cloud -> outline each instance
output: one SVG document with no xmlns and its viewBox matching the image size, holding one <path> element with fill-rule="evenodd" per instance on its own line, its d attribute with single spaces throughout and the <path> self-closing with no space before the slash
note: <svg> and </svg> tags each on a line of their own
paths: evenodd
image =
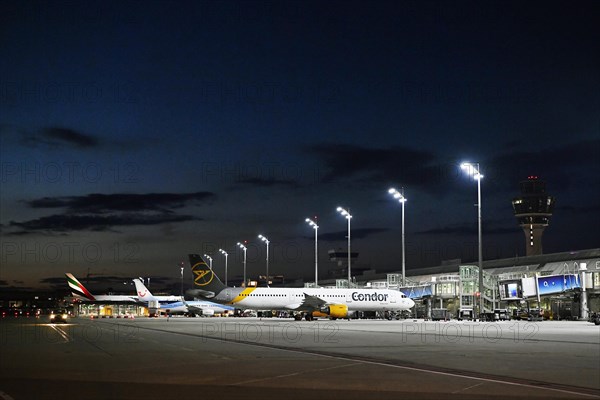
<svg viewBox="0 0 600 400">
<path fill-rule="evenodd" d="M 237 183 L 252 185 L 258 187 L 271 187 L 280 186 L 293 187 L 295 188 L 299 186 L 297 182 L 292 180 L 277 179 L 249 178 L 244 179 L 236 180 L 236 184 Z"/>
<path fill-rule="evenodd" d="M 526 178 L 531 175 L 536 175 L 552 183 L 552 186 L 564 190 L 576 183 L 578 179 L 590 177 L 593 181 L 598 182 L 598 155 L 600 151 L 600 139 L 598 140 L 587 140 L 531 151 L 518 151 L 514 149 L 500 154 L 485 161 L 485 166 L 481 166 L 483 173 L 491 178 L 488 187 L 492 190 L 510 190 L 514 191 L 515 183 Z"/>
<path fill-rule="evenodd" d="M 65 147 L 71 147 L 81 149 L 87 149 L 99 147 L 100 143 L 96 137 L 67 128 L 61 127 L 50 127 L 48 128 L 43 128 L 32 134 L 24 134 L 21 140 L 21 144 L 30 147 L 34 147 L 45 146 L 54 148 Z"/>
<path fill-rule="evenodd" d="M 434 153 L 425 151 L 415 150 L 400 146 L 394 146 L 383 149 L 344 144 L 327 144 L 323 143 L 306 147 L 305 152 L 316 156 L 324 162 L 326 171 L 323 177 L 323 182 L 330 182 L 335 180 L 344 179 L 381 184 L 388 184 L 392 182 L 396 182 L 414 187 L 418 187 L 425 191 L 438 193 L 441 189 L 440 185 L 447 181 L 443 175 L 451 172 L 444 172 L 444 167 Z"/>
<path fill-rule="evenodd" d="M 11 221 L 10 225 L 24 230 L 13 234 L 19 234 L 37 232 L 65 232 L 86 230 L 95 231 L 107 231 L 112 229 L 113 227 L 154 225 L 201 220 L 201 218 L 188 215 L 179 215 L 163 213 L 155 214 L 131 213 L 133 214 L 124 213 L 126 214 L 108 215 L 104 216 L 98 215 L 69 215 L 65 214 L 53 215 L 23 222 L 17 222 Z"/>
<path fill-rule="evenodd" d="M 108 136 L 92 135 L 73 129 L 65 127 L 45 127 L 37 129 L 31 129 L 15 125 L 4 124 L 0 124 L 0 141 L 3 148 L 18 146 L 23 146 L 29 148 L 38 148 L 52 150 L 62 149 L 91 150 L 101 149 L 123 151 L 131 154 L 132 150 L 154 147 L 161 144 L 157 139 L 148 138 L 142 141 L 120 137 L 119 139 L 109 138 Z"/>
<path fill-rule="evenodd" d="M 390 230 L 387 228 L 363 228 L 359 229 L 353 229 L 351 232 L 351 239 L 362 239 L 367 237 L 371 235 L 385 232 Z M 347 230 L 342 231 L 320 234 L 318 237 L 319 240 L 329 242 L 339 241 L 346 240 L 347 236 Z"/>
<path fill-rule="evenodd" d="M 8 226 L 21 230 L 8 233 L 8 235 L 23 235 L 35 233 L 67 233 L 71 231 L 108 231 L 118 227 L 155 225 L 203 220 L 191 215 L 179 215 L 174 211 L 191 204 L 208 200 L 214 198 L 216 194 L 209 192 L 190 193 L 108 194 L 91 194 L 83 196 L 47 197 L 24 202 L 32 208 L 39 209 L 47 209 L 59 208 L 64 209 L 64 213 L 47 216 L 21 222 L 11 221 Z"/>
<path fill-rule="evenodd" d="M 138 212 L 149 211 L 172 212 L 172 210 L 184 207 L 190 202 L 201 202 L 215 198 L 215 194 L 211 192 L 196 192 L 194 193 L 159 193 L 137 194 L 91 194 L 84 196 L 50 197 L 46 197 L 26 202 L 31 208 L 64 208 L 72 212 L 99 214 L 107 212 L 122 211 L 134 211 Z"/>
<path fill-rule="evenodd" d="M 99 275 L 95 274 L 88 277 L 84 275 L 77 276 L 77 274 L 74 274 L 79 281 L 89 290 L 94 294 L 101 294 L 107 291 L 115 291 L 126 294 L 129 293 L 133 295 L 135 292 L 135 288 L 131 279 L 138 278 L 137 276 Z M 49 286 L 57 290 L 61 290 L 68 291 L 67 278 L 63 275 L 56 277 L 51 277 L 40 279 L 40 284 Z M 171 283 L 172 279 L 164 276 L 151 276 L 152 291 L 163 291 L 164 287 Z"/>
<path fill-rule="evenodd" d="M 313 155 L 324 164 L 323 182 L 328 183 L 343 180 L 364 184 L 372 183 L 377 185 L 398 184 L 417 189 L 430 194 L 441 195 L 452 192 L 457 182 L 467 182 L 458 167 L 461 160 L 461 154 L 448 154 L 443 158 L 432 152 L 412 149 L 402 146 L 394 146 L 387 148 L 377 148 L 345 144 L 321 143 L 304 148 L 305 153 Z M 481 158 L 481 169 L 486 178 L 485 185 L 486 194 L 515 193 L 518 189 L 518 182 L 533 174 L 552 183 L 552 187 L 569 188 L 591 175 L 591 182 L 599 182 L 598 159 L 600 151 L 600 140 L 594 139 L 547 147 L 540 146 L 535 150 L 525 150 L 528 144 L 512 141 L 509 146 L 501 148 L 497 154 Z"/>
<path fill-rule="evenodd" d="M 586 215 L 597 215 L 600 211 L 600 205 L 594 205 L 590 206 L 579 207 L 573 206 L 563 206 L 555 208 L 555 212 Z"/>
<path fill-rule="evenodd" d="M 29 231 L 14 231 L 12 232 L 8 232 L 3 234 L 3 235 L 8 236 L 22 236 L 33 235 L 37 232 Z"/>
<path fill-rule="evenodd" d="M 100 276 L 97 275 L 88 277 L 82 276 L 75 276 L 86 286 L 88 282 L 91 284 L 122 284 L 125 282 L 129 283 L 133 279 L 139 277 L 135 276 L 126 277 L 113 275 L 104 275 Z M 40 283 L 54 285 L 67 285 L 67 279 L 64 275 L 57 277 L 51 277 L 45 278 L 40 280 Z M 164 277 L 151 277 L 152 283 L 161 284 L 170 281 L 170 278 Z"/>
<path fill-rule="evenodd" d="M 464 225 L 461 224 L 457 225 L 452 225 L 444 227 L 413 232 L 416 234 L 429 235 L 443 235 L 466 236 L 476 236 L 478 233 L 478 229 L 476 225 Z M 482 224 L 482 234 L 489 235 L 513 234 L 519 231 L 518 226 L 508 227 L 496 227 Z"/>
</svg>

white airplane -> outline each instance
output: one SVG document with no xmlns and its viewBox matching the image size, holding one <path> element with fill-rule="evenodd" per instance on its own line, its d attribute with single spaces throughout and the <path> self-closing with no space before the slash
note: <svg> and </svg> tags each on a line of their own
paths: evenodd
<svg viewBox="0 0 600 400">
<path fill-rule="evenodd" d="M 82 301 L 88 303 L 90 302 L 95 303 L 137 303 L 139 299 L 134 295 L 93 295 L 70 273 L 66 273 L 67 281 L 73 296 Z"/>
<path fill-rule="evenodd" d="M 136 287 L 137 296 L 138 300 L 146 302 L 150 301 L 169 302 L 181 302 L 181 296 L 170 295 L 166 296 L 160 296 L 162 295 L 155 296 L 151 293 L 143 283 L 141 279 L 135 278 L 137 279 L 133 279 L 134 283 Z"/>
<path fill-rule="evenodd" d="M 225 286 L 209 267 L 202 257 L 196 254 L 190 254 L 189 259 L 194 278 L 194 289 L 190 289 L 187 293 L 205 298 L 217 303 L 233 305 L 237 308 L 260 310 L 286 310 L 304 312 L 307 320 L 311 320 L 315 316 L 327 316 L 333 319 L 340 318 L 347 318 L 352 311 L 387 311 L 396 312 L 411 309 L 415 303 L 402 292 L 393 290 L 304 288 L 279 288 L 261 287 L 233 288 Z"/>
<path fill-rule="evenodd" d="M 153 296 L 140 279 L 133 279 L 140 302 L 149 303 L 154 301 L 159 303 L 159 312 L 167 313 L 182 313 L 197 314 L 205 316 L 212 316 L 216 313 L 223 313 L 234 310 L 234 308 L 229 306 L 225 306 L 207 301 L 185 301 L 181 296 Z"/>
</svg>

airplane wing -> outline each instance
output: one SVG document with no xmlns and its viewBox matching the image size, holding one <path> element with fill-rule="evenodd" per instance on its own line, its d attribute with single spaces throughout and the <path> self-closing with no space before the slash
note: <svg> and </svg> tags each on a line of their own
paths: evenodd
<svg viewBox="0 0 600 400">
<path fill-rule="evenodd" d="M 208 291 L 200 289 L 189 289 L 186 291 L 186 295 L 194 297 L 203 297 L 207 299 L 215 298 L 216 294 L 216 293 L 212 291 Z"/>
<path fill-rule="evenodd" d="M 304 292 L 304 298 L 302 302 L 289 304 L 285 306 L 285 309 L 299 311 L 317 311 L 322 307 L 327 304 L 327 302 L 318 297 L 309 295 Z"/>
<path fill-rule="evenodd" d="M 322 307 L 327 304 L 327 302 L 318 297 L 309 295 L 305 293 L 304 294 L 305 298 L 304 299 L 300 305 L 299 309 L 314 310 L 318 310 Z"/>
<path fill-rule="evenodd" d="M 200 314 L 204 313 L 204 309 L 201 307 L 195 305 L 191 305 L 188 303 L 184 301 L 185 306 L 187 307 L 189 311 L 195 312 Z"/>
<path fill-rule="evenodd" d="M 208 315 L 210 314 L 206 310 L 201 307 L 191 304 L 187 303 L 184 297 L 180 297 L 182 302 L 190 313 L 194 313 L 200 315 Z"/>
</svg>

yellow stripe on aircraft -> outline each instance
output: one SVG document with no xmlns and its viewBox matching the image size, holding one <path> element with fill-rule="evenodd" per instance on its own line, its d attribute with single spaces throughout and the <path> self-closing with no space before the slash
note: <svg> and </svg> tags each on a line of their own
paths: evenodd
<svg viewBox="0 0 600 400">
<path fill-rule="evenodd" d="M 248 287 L 238 294 L 229 304 L 234 304 L 239 302 L 251 294 L 256 288 L 257 287 Z"/>
</svg>

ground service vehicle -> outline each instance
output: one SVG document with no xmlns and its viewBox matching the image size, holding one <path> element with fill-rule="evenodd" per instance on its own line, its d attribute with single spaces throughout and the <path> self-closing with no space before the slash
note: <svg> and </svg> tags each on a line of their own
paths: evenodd
<svg viewBox="0 0 600 400">
<path fill-rule="evenodd" d="M 51 323 L 67 323 L 69 317 L 65 310 L 52 311 L 49 318 Z"/>
</svg>

